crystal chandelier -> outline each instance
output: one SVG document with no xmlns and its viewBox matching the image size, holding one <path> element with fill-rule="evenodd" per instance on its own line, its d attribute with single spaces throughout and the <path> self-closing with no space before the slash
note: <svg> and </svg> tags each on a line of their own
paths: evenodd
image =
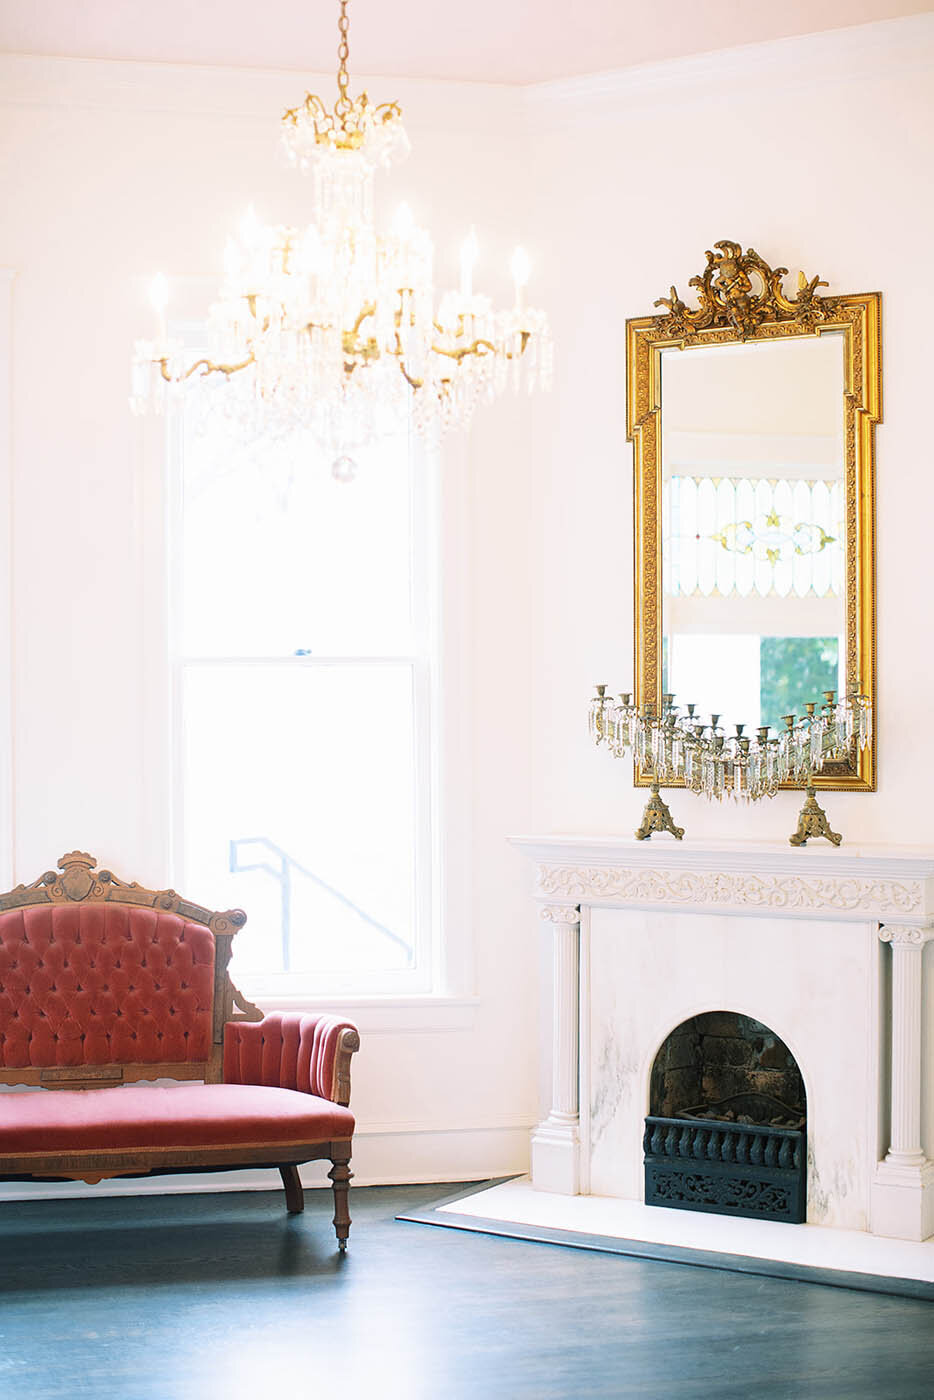
<svg viewBox="0 0 934 1400">
<path fill-rule="evenodd" d="M 460 288 L 444 292 L 435 307 L 431 239 L 402 205 L 387 232 L 376 229 L 373 205 L 374 175 L 407 155 L 409 145 L 395 101 L 372 107 L 365 93 L 353 99 L 348 92 L 348 0 L 340 0 L 338 96 L 332 112 L 313 94 L 283 116 L 283 142 L 289 162 L 312 176 L 314 219 L 306 228 L 266 227 L 250 211 L 226 249 L 221 294 L 209 313 L 207 353 L 196 360 L 166 334 L 167 281 L 157 277 L 150 292 L 158 323 L 155 340 L 136 343 L 131 402 L 134 410 L 161 409 L 167 395 L 210 384 L 210 408 L 219 408 L 252 437 L 285 436 L 297 429 L 309 430 L 333 455 L 335 476 L 353 475 L 352 452 L 409 413 L 418 432 L 433 441 L 448 427 L 466 427 L 478 401 L 492 398 L 509 386 L 531 390 L 551 384 L 552 351 L 546 316 L 524 302 L 530 266 L 523 250 L 516 249 L 511 263 L 516 296 L 511 309 L 498 310 L 472 286 L 478 247 L 472 232 L 462 247 Z"/>
<path fill-rule="evenodd" d="M 831 830 L 825 814 L 817 802 L 812 778 L 830 761 L 850 760 L 872 742 L 872 710 L 867 697 L 856 693 L 840 699 L 832 689 L 823 693 L 823 705 L 807 702 L 804 716 L 783 715 L 784 731 L 773 736 L 768 725 L 756 729 L 755 739 L 744 735 L 744 725 L 737 724 L 735 736 L 725 735 L 715 713 L 707 724 L 696 717 L 693 703 L 680 712 L 671 694 L 663 694 L 660 713 L 653 704 L 639 708 L 625 692 L 617 701 L 599 684 L 589 706 L 589 728 L 594 742 L 621 758 L 628 750 L 650 779 L 651 793 L 636 838 L 645 839 L 655 831 L 667 830 L 680 840 L 685 832 L 674 824 L 668 807 L 659 794 L 660 783 L 682 783 L 689 790 L 716 802 L 728 797 L 743 804 L 774 796 L 781 785 L 803 788 L 807 794 L 796 831 L 789 839 L 792 845 L 804 845 L 809 837 L 824 836 L 837 846 L 843 838 Z"/>
</svg>

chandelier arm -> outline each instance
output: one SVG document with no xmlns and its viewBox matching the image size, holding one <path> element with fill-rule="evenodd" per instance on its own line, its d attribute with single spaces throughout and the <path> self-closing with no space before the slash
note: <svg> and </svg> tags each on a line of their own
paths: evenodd
<svg viewBox="0 0 934 1400">
<path fill-rule="evenodd" d="M 413 390 L 418 390 L 424 387 L 424 379 L 415 378 L 408 370 L 405 363 L 405 353 L 398 328 L 399 322 L 399 313 L 396 314 L 397 328 L 395 332 L 395 347 L 389 347 L 388 352 L 397 359 L 398 367 L 403 377 Z"/>
<path fill-rule="evenodd" d="M 168 357 L 162 357 L 158 360 L 163 380 L 172 384 L 183 383 L 200 370 L 200 377 L 204 377 L 212 373 L 221 373 L 228 377 L 233 374 L 255 363 L 255 354 L 251 351 L 248 358 L 238 363 L 230 364 L 218 364 L 207 358 L 202 358 L 195 362 L 183 373 L 172 375 L 168 370 Z"/>
<path fill-rule="evenodd" d="M 471 355 L 483 356 L 489 353 L 495 354 L 496 347 L 491 341 L 484 339 L 476 339 L 470 345 L 453 349 L 449 349 L 432 344 L 431 352 L 459 361 L 465 357 Z"/>
<path fill-rule="evenodd" d="M 495 346 L 489 340 L 477 339 L 471 345 L 452 350 L 432 344 L 430 348 L 431 352 L 459 361 L 469 355 L 475 355 L 479 358 L 489 353 L 495 353 Z M 405 364 L 400 338 L 397 333 L 395 348 L 389 352 L 398 358 L 400 372 L 412 388 L 416 390 L 424 387 L 425 381 L 410 374 Z M 522 347 L 523 352 L 528 339 L 527 333 L 522 333 L 525 337 Z M 516 357 L 508 353 L 506 358 L 511 359 Z"/>
<path fill-rule="evenodd" d="M 395 101 L 391 101 L 378 105 L 373 112 L 373 119 L 381 124 L 385 124 L 397 120 L 401 120 L 401 107 L 399 103 Z"/>
<path fill-rule="evenodd" d="M 404 359 L 402 357 L 403 352 L 399 349 L 398 351 L 393 351 L 393 353 L 399 356 L 398 366 L 405 380 L 413 390 L 418 390 L 424 387 L 424 380 L 416 378 L 410 374 L 405 365 Z"/>
<path fill-rule="evenodd" d="M 267 313 L 261 322 L 257 314 L 257 308 L 259 301 L 259 293 L 245 293 L 242 297 L 247 303 L 250 315 L 259 328 L 262 335 L 270 329 L 270 318 Z M 280 299 L 277 304 L 281 315 L 286 316 L 287 308 L 284 302 Z M 272 301 L 271 296 L 266 299 Z"/>
<path fill-rule="evenodd" d="M 370 302 L 364 304 L 357 317 L 354 323 L 350 333 L 355 340 L 358 335 L 362 324 L 368 317 L 375 315 L 377 309 L 375 303 Z"/>
</svg>

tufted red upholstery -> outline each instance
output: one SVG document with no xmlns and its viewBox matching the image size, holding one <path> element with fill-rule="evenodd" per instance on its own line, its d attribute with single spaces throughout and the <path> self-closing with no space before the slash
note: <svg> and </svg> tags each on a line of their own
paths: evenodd
<svg viewBox="0 0 934 1400">
<path fill-rule="evenodd" d="M 0 913 L 0 1068 L 46 1067 L 122 1063 L 179 1063 L 206 1060 L 211 1053 L 215 939 L 209 930 L 172 914 L 148 908 L 99 903 L 95 904 L 37 905 Z"/>
<path fill-rule="evenodd" d="M 355 1122 L 350 1110 L 313 1096 L 283 1089 L 221 1084 L 160 1087 L 135 1085 L 91 1091 L 44 1091 L 5 1095 L 0 1120 L 0 1154 L 40 1153 L 161 1148 L 285 1145 L 351 1138 Z"/>
<path fill-rule="evenodd" d="M 328 1098 L 332 1097 L 334 1069 L 339 1034 L 343 1028 L 354 1029 L 352 1023 L 327 1016 L 296 1013 L 270 1013 L 260 1022 L 229 1023 L 225 1029 L 224 1060 L 224 1081 L 230 1083 L 279 1086 Z"/>
</svg>

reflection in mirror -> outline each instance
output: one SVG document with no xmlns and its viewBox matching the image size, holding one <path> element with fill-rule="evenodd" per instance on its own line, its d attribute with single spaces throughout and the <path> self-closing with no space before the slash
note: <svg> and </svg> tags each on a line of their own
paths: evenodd
<svg viewBox="0 0 934 1400">
<path fill-rule="evenodd" d="M 818 336 L 734 344 L 674 346 L 661 351 L 662 619 L 662 692 L 674 692 L 680 705 L 694 701 L 701 716 L 717 711 L 728 734 L 736 723 L 782 730 L 781 715 L 797 713 L 827 690 L 846 691 L 845 607 L 844 336 L 830 332 Z"/>
</svg>

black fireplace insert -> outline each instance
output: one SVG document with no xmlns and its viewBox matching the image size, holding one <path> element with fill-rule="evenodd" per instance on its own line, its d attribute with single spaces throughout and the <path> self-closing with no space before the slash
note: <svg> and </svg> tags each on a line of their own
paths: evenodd
<svg viewBox="0 0 934 1400">
<path fill-rule="evenodd" d="M 790 1050 L 766 1025 L 736 1013 L 720 1011 L 695 1016 L 675 1029 L 661 1047 L 653 1067 L 650 1108 L 643 1137 L 646 1204 L 801 1224 L 806 1219 L 807 1193 L 806 1108 L 803 1081 Z"/>
</svg>

